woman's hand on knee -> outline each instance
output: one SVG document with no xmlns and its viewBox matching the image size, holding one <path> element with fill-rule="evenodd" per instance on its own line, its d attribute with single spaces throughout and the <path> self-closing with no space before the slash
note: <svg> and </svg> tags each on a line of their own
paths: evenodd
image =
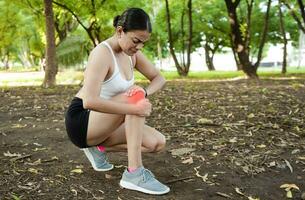
<svg viewBox="0 0 305 200">
<path fill-rule="evenodd" d="M 142 117 L 146 117 L 150 116 L 152 110 L 152 106 L 148 99 L 143 99 L 139 101 L 135 104 L 134 105 L 136 106 L 137 114 L 135 114 Z"/>
<path fill-rule="evenodd" d="M 142 87 L 135 85 L 131 86 L 125 93 L 125 95 L 129 97 L 132 96 L 139 91 L 143 92 L 145 95 L 145 91 Z"/>
</svg>

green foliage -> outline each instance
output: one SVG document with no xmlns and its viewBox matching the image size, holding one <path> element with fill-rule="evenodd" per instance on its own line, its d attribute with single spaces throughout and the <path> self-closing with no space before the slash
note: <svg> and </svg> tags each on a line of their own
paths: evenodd
<svg viewBox="0 0 305 200">
<path fill-rule="evenodd" d="M 37 65 L 43 54 L 43 48 L 42 37 L 44 36 L 43 31 L 40 27 L 41 23 L 35 20 L 35 16 L 29 14 L 30 11 L 25 9 L 23 6 L 22 1 L 10 1 L 7 0 L 0 2 L 0 38 L 3 38 L 0 42 L 1 51 L 0 53 L 2 58 L 8 51 L 10 54 L 10 62 L 20 62 L 24 66 Z"/>
<path fill-rule="evenodd" d="M 146 45 L 143 51 L 151 61 L 158 56 L 158 45 L 161 49 L 161 57 L 165 58 L 169 56 L 168 45 L 168 36 L 166 20 L 165 5 L 164 0 L 139 1 L 135 0 L 94 1 L 88 0 L 80 1 L 60 0 L 54 1 L 66 6 L 69 10 L 54 4 L 54 16 L 59 29 L 65 35 L 62 38 L 56 31 L 57 57 L 61 68 L 66 68 L 78 65 L 83 66 L 89 52 L 94 46 L 87 33 L 70 11 L 74 13 L 83 26 L 94 29 L 93 36 L 101 41 L 109 37 L 114 33 L 114 29 L 112 25 L 114 16 L 121 14 L 127 7 L 140 7 L 149 13 L 152 20 L 153 30 L 150 41 Z M 29 68 L 32 66 L 39 66 L 44 56 L 45 48 L 45 30 L 43 8 L 43 1 L 39 0 L 1 0 L 0 5 L 0 63 L 2 64 L 9 53 L 10 64 L 16 66 L 20 65 Z M 217 52 L 222 52 L 223 47 L 230 47 L 229 25 L 228 16 L 224 0 L 211 0 L 207 1 L 197 0 L 193 0 L 193 36 L 192 40 L 193 44 L 193 51 L 207 43 L 212 47 L 220 45 Z M 242 25 L 241 28 L 244 38 L 247 31 L 250 31 L 250 46 L 251 54 L 255 59 L 263 28 L 263 20 L 265 13 L 264 6 L 267 1 L 263 0 L 254 0 L 250 30 L 246 20 L 247 12 L 247 8 L 246 1 L 240 1 L 238 9 L 239 19 Z M 188 35 L 187 24 L 188 24 L 186 0 L 178 0 L 180 1 L 169 0 L 174 45 L 176 52 L 182 52 L 184 43 Z M 279 26 L 277 2 L 273 2 L 271 6 L 269 28 L 266 47 L 270 44 L 278 44 L 282 42 Z M 284 17 L 286 30 L 289 34 L 289 39 L 296 47 L 299 35 L 299 30 L 295 21 L 291 16 L 286 6 L 282 7 Z M 297 16 L 301 18 L 298 6 L 296 1 L 289 0 L 285 0 L 294 10 Z M 184 21 L 185 25 L 183 31 L 181 29 L 181 21 L 182 13 L 184 13 Z"/>
<path fill-rule="evenodd" d="M 86 40 L 83 38 L 79 36 L 72 36 L 67 38 L 62 42 L 60 44 L 56 49 L 57 55 L 57 60 L 59 65 L 63 67 L 65 67 L 74 66 L 83 62 L 86 57 Z"/>
<path fill-rule="evenodd" d="M 194 37 L 193 41 L 194 43 L 194 47 L 200 47 L 204 41 L 214 47 L 220 44 L 220 49 L 216 52 L 221 52 L 223 47 L 229 47 L 230 45 L 229 29 L 229 25 L 226 12 L 226 8 L 224 2 L 225 1 L 213 0 L 209 1 L 205 1 L 195 0 L 194 3 L 194 7 L 196 15 L 194 15 Z M 224 15 L 220 15 L 221 12 Z"/>
</svg>

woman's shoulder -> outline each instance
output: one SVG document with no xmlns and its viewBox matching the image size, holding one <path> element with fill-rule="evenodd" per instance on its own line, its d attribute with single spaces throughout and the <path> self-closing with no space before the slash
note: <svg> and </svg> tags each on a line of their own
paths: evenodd
<svg viewBox="0 0 305 200">
<path fill-rule="evenodd" d="M 111 54 L 107 48 L 103 43 L 101 43 L 99 44 L 92 49 L 90 53 L 89 58 L 100 59 L 104 60 L 104 61 L 109 59 L 110 57 L 111 59 Z"/>
<path fill-rule="evenodd" d="M 101 43 L 100 43 L 91 50 L 90 54 L 107 53 L 109 52 L 107 48 L 102 41 Z"/>
</svg>

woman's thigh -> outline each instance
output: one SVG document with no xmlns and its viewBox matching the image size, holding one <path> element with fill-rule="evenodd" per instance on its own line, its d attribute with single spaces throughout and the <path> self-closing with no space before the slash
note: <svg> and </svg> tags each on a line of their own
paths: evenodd
<svg viewBox="0 0 305 200">
<path fill-rule="evenodd" d="M 113 132 L 123 123 L 125 115 L 111 114 L 103 113 L 92 111 L 90 111 L 87 134 L 87 144 L 90 146 L 99 144 L 106 140 L 110 135 Z"/>
<path fill-rule="evenodd" d="M 91 146 L 99 144 L 106 140 L 112 132 L 116 130 L 124 121 L 125 115 L 115 114 L 101 113 L 103 112 L 90 111 L 88 123 L 87 136 L 87 144 Z M 110 100 L 123 103 L 127 103 L 127 98 L 124 94 L 120 94 L 115 96 Z"/>
</svg>

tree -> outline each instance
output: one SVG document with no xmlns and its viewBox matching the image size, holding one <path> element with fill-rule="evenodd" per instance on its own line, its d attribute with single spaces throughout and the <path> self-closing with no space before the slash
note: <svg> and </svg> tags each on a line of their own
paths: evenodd
<svg viewBox="0 0 305 200">
<path fill-rule="evenodd" d="M 18 27 L 20 23 L 21 19 L 17 10 L 14 9 L 14 4 L 7 0 L 4 1 L 0 2 L 0 55 L 0 59 L 1 61 L 4 65 L 5 70 L 8 70 L 10 67 L 10 61 L 14 61 L 16 58 L 16 52 L 17 50 L 15 40 L 16 42 L 16 35 Z"/>
<path fill-rule="evenodd" d="M 184 6 L 181 14 L 180 29 L 182 38 L 181 43 L 182 41 L 182 49 L 181 47 L 182 53 L 182 63 L 180 64 L 177 58 L 175 51 L 173 37 L 172 33 L 171 20 L 168 0 L 165 0 L 166 8 L 166 16 L 168 35 L 168 40 L 170 51 L 171 54 L 173 58 L 179 75 L 183 76 L 187 76 L 190 67 L 191 61 L 191 56 L 190 58 L 192 46 L 193 23 L 192 18 L 192 0 L 188 0 L 187 5 L 188 26 L 188 36 L 186 42 L 184 39 L 185 34 L 184 29 L 184 17 L 186 10 L 185 12 Z M 185 62 L 185 54 L 184 52 L 186 48 L 186 56 L 187 58 Z"/>
<path fill-rule="evenodd" d="M 24 68 L 30 67 L 39 66 L 44 56 L 44 46 L 45 48 L 44 39 L 44 26 L 43 3 L 39 0 L 10 0 L 9 2 L 13 7 L 10 11 L 16 11 L 16 14 L 9 20 L 14 21 L 6 24 L 14 24 L 17 28 L 16 30 L 12 29 L 14 33 L 14 42 L 11 43 L 11 47 L 14 47 L 15 51 L 12 52 L 12 56 L 11 61 L 17 63 L 21 63 Z"/>
<path fill-rule="evenodd" d="M 46 64 L 45 75 L 43 83 L 43 87 L 51 87 L 55 85 L 56 83 L 57 66 L 56 61 L 56 52 L 55 37 L 54 18 L 52 0 L 44 0 L 44 4 L 45 8 L 44 10 L 45 14 L 46 34 Z"/>
<path fill-rule="evenodd" d="M 286 0 L 282 0 L 282 1 L 289 10 L 291 15 L 292 15 L 293 19 L 297 22 L 299 29 L 303 31 L 304 35 L 305 33 L 305 11 L 304 4 L 302 0 L 297 0 L 297 2 L 299 9 L 300 12 L 297 12 L 295 8 L 297 6 L 295 5 L 291 6 L 289 2 Z M 298 15 L 301 14 L 301 16 Z"/>
<path fill-rule="evenodd" d="M 206 64 L 209 70 L 215 70 L 213 61 L 215 53 L 222 52 L 223 47 L 230 47 L 230 43 L 228 35 L 230 26 L 229 28 L 228 22 L 226 17 L 219 16 L 219 13 L 223 13 L 225 11 L 225 6 L 223 1 L 213 0 L 207 1 L 203 1 L 199 0 L 194 2 L 194 11 L 197 15 L 194 15 L 194 35 L 199 35 L 202 37 L 195 38 L 194 45 L 197 46 L 199 42 L 204 48 L 205 52 L 205 58 Z"/>
<path fill-rule="evenodd" d="M 266 36 L 268 28 L 269 15 L 271 0 L 268 0 L 266 14 L 265 14 L 263 31 L 261 35 L 261 39 L 259 45 L 257 60 L 254 65 L 250 60 L 250 52 L 249 39 L 251 23 L 251 16 L 252 10 L 253 0 L 247 0 L 247 13 L 248 11 L 247 23 L 241 24 L 238 18 L 237 9 L 238 5 L 240 4 L 240 0 L 225 0 L 226 5 L 228 13 L 230 23 L 231 31 L 230 35 L 232 40 L 234 54 L 235 52 L 241 65 L 243 71 L 244 71 L 248 78 L 252 78 L 256 79 L 258 78 L 257 71 L 260 61 L 262 57 L 263 48 L 266 40 Z"/>
<path fill-rule="evenodd" d="M 287 70 L 286 67 L 287 69 L 287 40 L 286 35 L 285 26 L 284 22 L 283 17 L 281 6 L 281 0 L 278 0 L 278 5 L 280 21 L 280 29 L 282 36 L 282 40 L 284 45 L 283 50 L 283 58 L 282 69 L 282 73 L 285 74 Z"/>
</svg>

